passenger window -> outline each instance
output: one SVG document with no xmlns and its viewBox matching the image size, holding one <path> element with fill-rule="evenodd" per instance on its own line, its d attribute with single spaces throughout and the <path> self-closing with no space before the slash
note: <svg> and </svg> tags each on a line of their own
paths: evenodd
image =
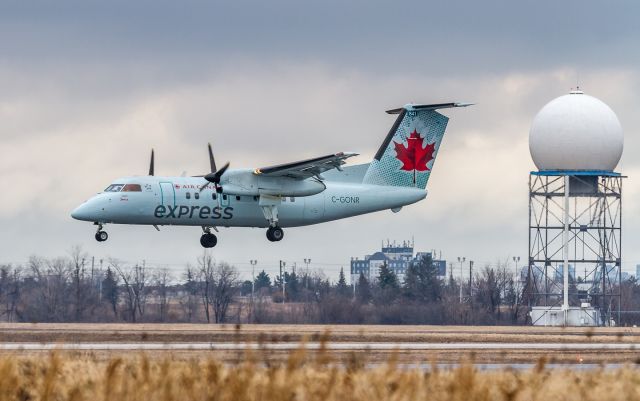
<svg viewBox="0 0 640 401">
<path fill-rule="evenodd" d="M 239 201 L 241 200 L 241 197 L 240 196 L 236 196 L 236 200 Z"/>
<path fill-rule="evenodd" d="M 290 201 L 293 202 L 295 202 L 295 198 L 294 197 L 290 197 Z"/>
<path fill-rule="evenodd" d="M 186 199 L 190 199 L 191 198 L 190 193 L 191 192 L 187 192 L 186 195 Z"/>
<path fill-rule="evenodd" d="M 227 198 L 228 198 L 226 194 L 223 194 L 223 200 L 227 200 Z"/>
<path fill-rule="evenodd" d="M 217 199 L 217 194 L 214 192 L 212 195 L 212 199 L 215 200 Z"/>
<path fill-rule="evenodd" d="M 127 184 L 123 186 L 122 192 L 142 192 L 140 184 Z"/>
<path fill-rule="evenodd" d="M 196 192 L 194 194 L 195 199 L 199 199 L 199 194 L 200 193 Z"/>
</svg>

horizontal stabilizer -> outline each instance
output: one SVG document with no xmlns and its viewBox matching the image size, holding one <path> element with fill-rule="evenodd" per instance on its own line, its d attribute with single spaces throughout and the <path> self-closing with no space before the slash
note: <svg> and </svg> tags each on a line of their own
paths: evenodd
<svg viewBox="0 0 640 401">
<path fill-rule="evenodd" d="M 385 112 L 391 114 L 400 114 L 404 110 L 410 111 L 429 110 L 434 110 L 447 108 L 464 107 L 470 106 L 474 104 L 472 103 L 458 102 L 453 102 L 449 103 L 425 104 L 408 104 L 400 108 L 392 109 Z"/>
</svg>

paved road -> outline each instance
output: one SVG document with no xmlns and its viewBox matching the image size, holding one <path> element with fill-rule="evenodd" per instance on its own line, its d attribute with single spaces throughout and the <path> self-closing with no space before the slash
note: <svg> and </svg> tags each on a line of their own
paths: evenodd
<svg viewBox="0 0 640 401">
<path fill-rule="evenodd" d="M 640 350 L 640 344 L 626 343 L 438 343 L 410 342 L 384 343 L 376 342 L 372 343 L 360 342 L 337 342 L 324 344 L 324 348 L 331 351 L 367 351 L 389 351 L 398 350 L 402 351 L 421 350 L 526 350 L 573 351 L 603 351 L 622 350 L 629 351 Z M 233 343 L 229 342 L 217 343 L 180 343 L 176 342 L 166 343 L 137 342 L 123 343 L 32 343 L 13 342 L 9 343 L 0 343 L 0 350 L 10 351 L 15 350 L 43 351 L 50 350 L 146 350 L 211 350 L 230 351 L 252 349 L 261 349 L 275 351 L 286 351 L 298 349 L 301 344 L 294 342 L 266 343 L 247 342 Z M 315 342 L 305 344 L 306 349 L 313 350 L 319 350 L 323 345 Z"/>
</svg>

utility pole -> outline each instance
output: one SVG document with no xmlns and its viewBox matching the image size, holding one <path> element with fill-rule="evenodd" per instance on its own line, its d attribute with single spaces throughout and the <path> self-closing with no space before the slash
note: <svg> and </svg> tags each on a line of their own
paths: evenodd
<svg viewBox="0 0 640 401">
<path fill-rule="evenodd" d="M 253 319 L 254 300 L 255 284 L 255 267 L 257 263 L 257 260 L 250 260 L 250 263 L 252 267 L 252 288 L 251 293 L 250 310 L 251 318 Z"/>
<path fill-rule="evenodd" d="M 308 291 L 309 268 L 309 264 L 311 263 L 311 258 L 306 259 L 305 257 L 304 262 L 306 265 L 305 282 L 305 286 Z"/>
<path fill-rule="evenodd" d="M 286 294 L 285 289 L 286 286 L 284 272 L 285 262 L 281 260 L 280 261 L 280 272 L 282 288 L 282 303 L 284 306 Z"/>
<path fill-rule="evenodd" d="M 466 258 L 467 257 L 458 257 L 458 261 L 460 262 L 460 276 L 459 287 L 460 285 L 459 292 L 459 302 L 462 303 L 462 292 L 463 272 L 463 263 L 465 262 Z"/>
</svg>

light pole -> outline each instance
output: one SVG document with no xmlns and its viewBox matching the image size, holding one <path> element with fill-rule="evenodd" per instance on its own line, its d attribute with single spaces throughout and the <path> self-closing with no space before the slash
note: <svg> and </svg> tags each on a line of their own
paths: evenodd
<svg viewBox="0 0 640 401">
<path fill-rule="evenodd" d="M 462 303 L 462 292 L 463 272 L 463 263 L 465 262 L 466 258 L 467 257 L 459 257 L 457 258 L 460 263 L 460 281 L 459 298 L 459 302 Z"/>
<path fill-rule="evenodd" d="M 255 287 L 255 267 L 257 263 L 257 260 L 250 260 L 250 264 L 252 265 L 252 286 L 251 301 L 253 302 Z"/>
<path fill-rule="evenodd" d="M 311 263 L 311 259 L 309 258 L 304 258 L 304 263 L 306 264 L 305 281 L 305 286 L 308 291 L 308 287 L 309 269 L 309 264 Z"/>
<path fill-rule="evenodd" d="M 282 302 L 283 306 L 285 302 L 285 295 L 286 297 L 285 288 L 285 279 L 284 272 L 285 262 L 281 260 L 280 261 L 280 272 L 282 288 L 282 293 L 283 297 Z"/>
<path fill-rule="evenodd" d="M 474 261 L 470 260 L 469 263 L 470 268 L 469 279 L 469 302 L 471 305 L 472 293 L 472 272 Z"/>
</svg>

